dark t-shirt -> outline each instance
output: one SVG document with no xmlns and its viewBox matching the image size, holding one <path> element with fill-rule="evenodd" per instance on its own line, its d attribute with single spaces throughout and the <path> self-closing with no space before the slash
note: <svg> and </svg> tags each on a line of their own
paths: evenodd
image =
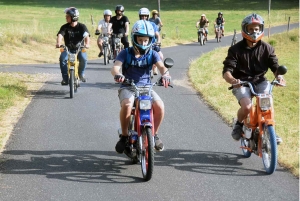
<svg viewBox="0 0 300 201">
<path fill-rule="evenodd" d="M 74 27 L 73 27 L 68 23 L 62 25 L 57 35 L 60 34 L 64 37 L 65 45 L 72 49 L 74 49 L 78 43 L 82 41 L 83 37 L 83 35 L 85 32 L 89 33 L 87 27 L 83 24 L 78 22 L 78 24 Z M 82 45 L 84 45 L 83 43 Z"/>
<path fill-rule="evenodd" d="M 121 19 L 117 20 L 117 18 L 118 17 L 114 16 L 110 19 L 110 23 L 112 23 L 112 25 L 113 33 L 117 34 L 122 33 L 124 34 L 126 32 L 125 25 L 126 22 L 130 23 L 127 17 L 126 16 L 122 16 Z"/>
</svg>

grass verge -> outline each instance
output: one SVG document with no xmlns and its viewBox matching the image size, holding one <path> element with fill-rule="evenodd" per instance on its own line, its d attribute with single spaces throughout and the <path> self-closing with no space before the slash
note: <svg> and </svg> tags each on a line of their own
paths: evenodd
<svg viewBox="0 0 300 201">
<path fill-rule="evenodd" d="M 280 64 L 288 67 L 288 71 L 285 77 L 287 83 L 287 87 L 277 87 L 273 90 L 276 125 L 276 131 L 282 138 L 284 142 L 283 144 L 279 146 L 279 152 L 278 160 L 280 165 L 290 170 L 295 175 L 299 178 L 299 93 L 299 28 L 286 33 L 278 34 L 270 37 L 267 41 L 274 46 L 275 52 L 278 57 Z M 228 86 L 221 74 L 223 66 L 222 63 L 227 55 L 228 46 L 223 48 L 219 48 L 202 56 L 198 59 L 192 62 L 189 71 L 190 78 L 195 88 L 209 105 L 213 107 L 223 118 L 226 123 L 231 124 L 232 118 L 236 117 L 236 113 L 239 107 L 235 98 L 230 91 L 226 90 Z M 268 71 L 267 76 L 269 80 L 273 79 L 271 71 Z"/>
</svg>

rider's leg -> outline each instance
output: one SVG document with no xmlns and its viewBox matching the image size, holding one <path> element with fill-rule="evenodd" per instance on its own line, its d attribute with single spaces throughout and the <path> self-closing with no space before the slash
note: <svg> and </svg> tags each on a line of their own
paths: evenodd
<svg viewBox="0 0 300 201">
<path fill-rule="evenodd" d="M 85 69 L 87 65 L 87 52 L 82 52 L 81 50 L 78 54 L 79 66 L 78 73 L 81 80 L 81 81 L 86 82 L 86 78 L 85 80 L 84 75 Z"/>
<path fill-rule="evenodd" d="M 97 44 L 100 50 L 100 54 L 99 52 L 98 57 L 101 57 L 103 54 L 103 48 L 102 44 L 103 42 L 101 37 L 99 37 L 97 41 Z"/>
<path fill-rule="evenodd" d="M 60 66 L 62 77 L 63 80 L 62 80 L 61 84 L 63 85 L 67 85 L 68 83 L 68 72 L 67 65 L 68 59 L 68 55 L 66 51 L 63 51 L 60 56 L 59 60 L 60 62 Z"/>
<path fill-rule="evenodd" d="M 124 48 L 128 48 L 129 47 L 128 36 L 125 36 L 121 38 L 121 43 L 123 44 Z"/>
<path fill-rule="evenodd" d="M 163 143 L 159 137 L 158 136 L 158 131 L 161 124 L 163 120 L 164 116 L 164 104 L 162 100 L 160 98 L 156 92 L 152 91 L 151 96 L 152 94 L 153 100 L 153 110 L 154 122 L 155 146 L 156 150 L 161 151 L 165 148 L 164 147 Z"/>
</svg>

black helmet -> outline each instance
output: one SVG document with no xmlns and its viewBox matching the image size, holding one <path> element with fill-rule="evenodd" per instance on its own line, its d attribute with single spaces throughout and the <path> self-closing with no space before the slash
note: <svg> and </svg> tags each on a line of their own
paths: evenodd
<svg viewBox="0 0 300 201">
<path fill-rule="evenodd" d="M 71 16 L 72 22 L 77 21 L 78 21 L 79 17 L 79 13 L 78 9 L 77 9 L 74 7 L 70 7 L 65 9 L 65 13 Z"/>
<path fill-rule="evenodd" d="M 115 9 L 115 13 L 117 13 L 117 11 L 125 12 L 124 11 L 124 7 L 121 5 L 117 5 Z"/>
<path fill-rule="evenodd" d="M 219 12 L 218 15 L 223 15 L 223 13 L 221 12 Z"/>
</svg>

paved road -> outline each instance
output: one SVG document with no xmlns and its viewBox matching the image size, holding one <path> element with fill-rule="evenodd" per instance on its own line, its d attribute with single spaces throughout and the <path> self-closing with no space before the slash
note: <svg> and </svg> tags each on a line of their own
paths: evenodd
<svg viewBox="0 0 300 201">
<path fill-rule="evenodd" d="M 175 61 L 175 66 L 171 69 L 171 73 L 175 87 L 166 89 L 157 86 L 156 91 L 160 94 L 166 105 L 166 116 L 160 132 L 166 148 L 164 152 L 155 155 L 155 168 L 152 180 L 148 182 L 143 182 L 139 165 L 132 165 L 126 156 L 117 154 L 113 149 L 118 139 L 117 130 L 120 126 L 118 118 L 119 106 L 117 95 L 118 85 L 114 84 L 110 71 L 111 65 L 105 66 L 102 60 L 89 61 L 86 73 L 89 79 L 79 90 L 74 99 L 69 99 L 68 88 L 60 85 L 61 80 L 57 64 L 1 67 L 0 71 L 20 71 L 30 73 L 36 73 L 40 72 L 57 74 L 52 80 L 48 81 L 36 95 L 17 124 L 2 156 L 0 183 L 0 201 L 37 200 L 140 200 L 254 200 L 258 201 L 275 200 L 299 200 L 299 180 L 279 166 L 274 175 L 265 175 L 261 159 L 256 156 L 247 159 L 243 158 L 238 143 L 233 141 L 230 136 L 231 128 L 227 125 L 207 106 L 201 101 L 196 92 L 190 87 L 186 76 L 190 61 L 198 57 L 203 53 L 225 45 L 230 45 L 232 37 L 224 37 L 221 43 L 212 40 L 202 47 L 195 43 L 162 49 L 166 57 L 172 57 Z M 285 31 L 287 26 L 272 28 L 272 33 Z"/>
</svg>

